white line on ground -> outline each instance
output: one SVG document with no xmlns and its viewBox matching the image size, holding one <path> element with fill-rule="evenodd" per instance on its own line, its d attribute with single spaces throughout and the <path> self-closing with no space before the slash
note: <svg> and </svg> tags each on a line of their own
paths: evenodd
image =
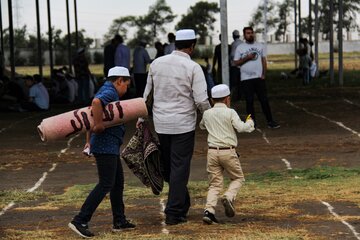
<svg viewBox="0 0 360 240">
<path fill-rule="evenodd" d="M 289 101 L 286 101 L 288 104 L 295 108 L 302 110 L 310 115 L 324 119 L 341 127 L 359 137 L 360 137 L 360 133 L 346 126 L 341 122 L 338 122 L 330 119 L 322 115 L 311 112 L 306 109 L 302 107 L 300 107 Z"/>
<path fill-rule="evenodd" d="M 0 211 L 0 216 L 4 214 L 6 214 L 4 213 L 15 205 L 15 202 L 13 201 L 11 202 Z"/>
<path fill-rule="evenodd" d="M 262 135 L 262 136 L 265 141 L 269 144 L 270 144 L 270 141 L 267 139 L 266 134 L 266 133 L 261 131 L 261 129 L 257 128 L 256 129 L 257 131 L 263 134 Z"/>
<path fill-rule="evenodd" d="M 344 220 L 343 220 L 341 216 L 340 216 L 335 212 L 334 211 L 333 205 L 332 207 L 329 203 L 322 201 L 320 202 L 323 204 L 328 208 L 329 212 L 339 220 L 351 230 L 355 237 L 359 240 L 360 240 L 360 234 L 357 232 L 356 231 L 354 227 Z"/>
<path fill-rule="evenodd" d="M 164 219 L 165 217 L 164 211 L 165 209 L 165 203 L 164 203 L 165 201 L 162 197 L 160 200 L 160 211 L 161 217 L 162 215 Z M 166 229 L 166 225 L 165 220 L 161 222 L 162 228 L 162 233 L 167 234 L 169 234 L 169 230 Z"/>
<path fill-rule="evenodd" d="M 30 116 L 26 118 L 16 121 L 4 128 L 0 129 L 0 133 L 1 133 L 14 126 L 18 124 L 34 117 L 39 114 L 35 114 L 35 115 Z"/>
<path fill-rule="evenodd" d="M 49 172 L 53 172 L 55 169 L 57 165 L 57 163 L 53 163 L 51 168 L 48 171 L 48 172 L 44 172 L 42 176 L 36 183 L 33 187 L 26 190 L 26 192 L 28 192 L 30 193 L 34 191 L 41 186 L 41 185 L 45 180 Z M 67 144 L 67 148 L 61 150 L 57 157 L 59 157 L 69 149 L 71 145 L 71 142 L 81 134 L 79 133 L 68 140 Z M 15 202 L 13 201 L 10 203 L 4 208 L 0 211 L 0 216 L 2 215 L 12 207 L 15 205 Z"/>
<path fill-rule="evenodd" d="M 284 162 L 288 170 L 292 170 L 292 168 L 290 162 L 283 158 L 281 160 Z"/>
<path fill-rule="evenodd" d="M 79 132 L 78 134 L 70 138 L 67 143 L 67 147 L 61 150 L 59 154 L 58 153 L 58 157 L 62 156 L 60 155 L 66 153 L 67 151 L 68 150 L 69 150 L 71 146 L 71 142 L 81 134 Z"/>
<path fill-rule="evenodd" d="M 359 107 L 360 107 L 360 105 L 351 101 L 348 99 L 343 99 L 344 101 L 345 102 L 352 105 Z"/>
</svg>

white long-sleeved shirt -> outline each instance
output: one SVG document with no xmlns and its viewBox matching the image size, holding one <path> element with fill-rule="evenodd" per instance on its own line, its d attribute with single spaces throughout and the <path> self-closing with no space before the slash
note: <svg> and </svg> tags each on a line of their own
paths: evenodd
<svg viewBox="0 0 360 240">
<path fill-rule="evenodd" d="M 197 115 L 196 110 L 198 109 L 203 112 L 211 107 L 208 101 L 207 87 L 204 74 L 199 64 L 191 60 L 190 56 L 183 52 L 175 50 L 171 54 L 155 59 L 150 66 L 146 87 L 144 93 L 145 101 L 154 84 L 153 122 L 157 133 L 168 134 L 179 134 L 189 132 L 195 130 Z"/>
<path fill-rule="evenodd" d="M 242 121 L 234 109 L 229 108 L 223 103 L 216 103 L 212 108 L 204 112 L 203 117 L 199 125 L 201 129 L 208 131 L 208 139 L 207 139 L 209 147 L 236 147 L 238 143 L 236 134 L 235 130 L 240 133 L 241 132 L 252 132 L 254 129 L 254 123 L 251 119 L 245 122 Z"/>
</svg>

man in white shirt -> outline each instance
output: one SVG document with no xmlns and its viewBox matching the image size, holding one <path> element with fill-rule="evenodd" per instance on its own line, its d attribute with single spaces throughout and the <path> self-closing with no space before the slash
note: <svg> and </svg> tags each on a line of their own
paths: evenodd
<svg viewBox="0 0 360 240">
<path fill-rule="evenodd" d="M 176 32 L 176 50 L 170 54 L 155 59 L 150 66 L 148 76 L 147 83 L 144 94 L 145 100 L 153 87 L 153 97 L 154 97 L 152 113 L 155 130 L 159 137 L 164 180 L 169 182 L 169 191 L 167 204 L 165 210 L 166 218 L 165 223 L 169 225 L 174 225 L 188 221 L 186 218 L 190 205 L 190 198 L 187 186 L 190 173 L 190 164 L 194 147 L 196 122 L 197 118 L 197 108 L 202 112 L 210 108 L 205 77 L 200 65 L 190 59 L 190 57 L 194 51 L 196 40 L 194 29 L 184 29 Z"/>
<path fill-rule="evenodd" d="M 246 107 L 247 113 L 251 115 L 256 124 L 254 106 L 254 94 L 256 94 L 261 104 L 262 110 L 266 118 L 268 127 L 271 128 L 278 128 L 281 126 L 276 122 L 274 120 L 271 111 L 267 96 L 265 80 L 266 73 L 267 67 L 266 58 L 266 54 L 264 51 L 263 44 L 255 42 L 254 33 L 252 27 L 245 27 L 243 31 L 245 42 L 240 44 L 236 49 L 233 63 L 237 66 L 241 66 L 240 70 L 241 74 L 241 85 L 243 89 L 245 95 L 246 103 Z"/>
<path fill-rule="evenodd" d="M 42 80 L 40 75 L 34 75 L 34 77 L 30 76 L 25 76 L 25 85 L 29 87 L 29 97 L 28 101 L 21 104 L 21 108 L 24 110 L 33 111 L 41 111 L 48 110 L 49 108 L 49 95 L 47 90 L 44 85 L 43 85 L 41 80 Z M 35 76 L 36 80 L 34 78 Z"/>
</svg>

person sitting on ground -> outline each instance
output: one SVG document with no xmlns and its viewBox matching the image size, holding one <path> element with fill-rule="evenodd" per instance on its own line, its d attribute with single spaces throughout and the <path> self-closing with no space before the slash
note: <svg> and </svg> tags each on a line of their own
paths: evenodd
<svg viewBox="0 0 360 240">
<path fill-rule="evenodd" d="M 48 92 L 46 88 L 42 83 L 42 78 L 40 75 L 36 74 L 34 76 L 30 76 L 28 75 L 24 77 L 25 84 L 29 89 L 29 96 L 28 101 L 22 102 L 19 110 L 22 111 L 22 110 L 33 111 L 44 111 L 49 109 L 49 96 Z"/>
<path fill-rule="evenodd" d="M 202 119 L 199 125 L 201 129 L 208 131 L 208 137 L 207 141 L 209 146 L 207 156 L 207 168 L 209 183 L 209 187 L 203 219 L 203 222 L 207 224 L 219 223 L 215 216 L 215 208 L 217 204 L 218 198 L 223 185 L 223 175 L 224 169 L 229 175 L 231 181 L 227 190 L 222 197 L 221 201 L 225 209 L 225 213 L 227 217 L 233 217 L 235 214 L 234 202 L 237 194 L 245 180 L 238 156 L 236 151 L 237 141 L 237 137 L 236 132 L 250 132 L 254 131 L 254 122 L 249 116 L 244 123 L 238 115 L 235 110 L 230 108 L 231 99 L 230 96 L 230 90 L 228 86 L 224 84 L 215 85 L 211 90 L 212 99 L 214 106 L 210 109 L 205 111 Z"/>
</svg>

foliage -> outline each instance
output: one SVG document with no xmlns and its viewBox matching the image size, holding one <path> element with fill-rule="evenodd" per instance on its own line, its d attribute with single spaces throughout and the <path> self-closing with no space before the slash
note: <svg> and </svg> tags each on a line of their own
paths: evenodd
<svg viewBox="0 0 360 240">
<path fill-rule="evenodd" d="M 172 12 L 171 8 L 167 5 L 165 0 L 157 0 L 154 5 L 151 5 L 147 14 L 143 16 L 127 16 L 119 18 L 114 20 L 108 32 L 105 36 L 105 41 L 109 41 L 114 35 L 119 34 L 125 39 L 127 39 L 127 33 L 132 27 L 135 33 L 133 37 L 129 40 L 128 44 L 131 48 L 137 45 L 139 39 L 149 43 L 153 43 L 157 37 L 158 33 L 162 32 L 163 33 L 167 32 L 165 28 L 166 24 L 171 23 L 176 16 Z"/>
<path fill-rule="evenodd" d="M 135 26 L 135 23 L 137 19 L 137 17 L 133 16 L 126 16 L 116 19 L 114 19 L 111 26 L 110 27 L 107 34 L 105 34 L 104 39 L 106 42 L 110 41 L 113 37 L 114 35 L 118 34 L 122 36 L 125 41 L 127 35 L 128 29 Z"/>
<path fill-rule="evenodd" d="M 293 9 L 293 1 L 291 0 L 284 0 L 284 2 L 277 4 L 279 17 L 277 28 L 275 32 L 275 36 L 276 40 L 280 40 L 282 37 L 282 41 L 285 42 L 286 40 L 286 35 L 288 28 L 288 27 L 292 21 L 291 16 L 291 12 Z"/>
<path fill-rule="evenodd" d="M 22 27 L 14 30 L 14 55 L 15 65 L 19 66 L 27 64 L 32 65 L 37 65 L 39 61 L 38 58 L 38 41 L 37 36 L 28 33 L 26 25 Z M 62 31 L 59 29 L 53 29 L 52 30 L 53 48 L 56 53 L 55 58 L 55 64 L 66 64 L 68 59 L 67 55 L 68 51 L 68 41 L 67 36 L 69 35 L 62 36 Z M 85 30 L 81 29 L 78 34 L 79 47 L 83 47 L 87 48 L 93 43 L 93 39 L 85 37 Z M 5 29 L 3 37 L 4 39 L 4 48 L 9 50 L 10 46 L 9 41 L 10 43 L 9 29 Z M 46 33 L 47 36 L 41 35 L 41 47 L 42 51 L 48 50 L 48 37 L 49 33 Z M 72 32 L 70 35 L 71 39 L 71 52 L 74 53 L 76 52 L 76 33 Z M 30 58 L 26 59 L 20 55 L 20 48 L 31 49 L 31 53 Z M 44 58 L 42 57 L 41 61 L 44 62 Z"/>
<path fill-rule="evenodd" d="M 320 27 L 319 25 L 320 31 L 324 34 L 322 39 L 329 40 L 330 28 L 329 19 L 332 18 L 335 27 L 335 31 L 337 31 L 338 22 L 339 20 L 338 15 L 339 5 L 335 0 L 333 6 L 334 12 L 333 16 L 330 16 L 330 0 L 321 0 L 319 7 L 319 17 Z M 358 12 L 360 11 L 360 0 L 343 0 L 343 27 L 348 31 L 359 29 L 359 27 L 356 22 Z"/>
<path fill-rule="evenodd" d="M 186 15 L 182 15 L 181 19 L 178 23 L 176 27 L 177 29 L 188 28 L 194 29 L 196 33 L 200 36 L 199 41 L 200 45 L 205 43 L 205 39 L 209 34 L 209 30 L 214 31 L 214 24 L 216 19 L 213 15 L 220 12 L 217 2 L 209 2 L 201 1 L 192 6 L 191 6 Z"/>
<path fill-rule="evenodd" d="M 255 32 L 258 33 L 264 33 L 265 29 L 264 22 L 264 4 L 261 2 L 255 12 L 253 13 L 251 21 L 249 22 L 249 26 L 253 27 Z M 266 23 L 267 31 L 270 31 L 276 27 L 276 26 L 279 22 L 279 18 L 277 17 L 278 13 L 275 3 L 271 0 L 267 2 L 266 10 L 267 8 L 266 17 Z"/>
</svg>

